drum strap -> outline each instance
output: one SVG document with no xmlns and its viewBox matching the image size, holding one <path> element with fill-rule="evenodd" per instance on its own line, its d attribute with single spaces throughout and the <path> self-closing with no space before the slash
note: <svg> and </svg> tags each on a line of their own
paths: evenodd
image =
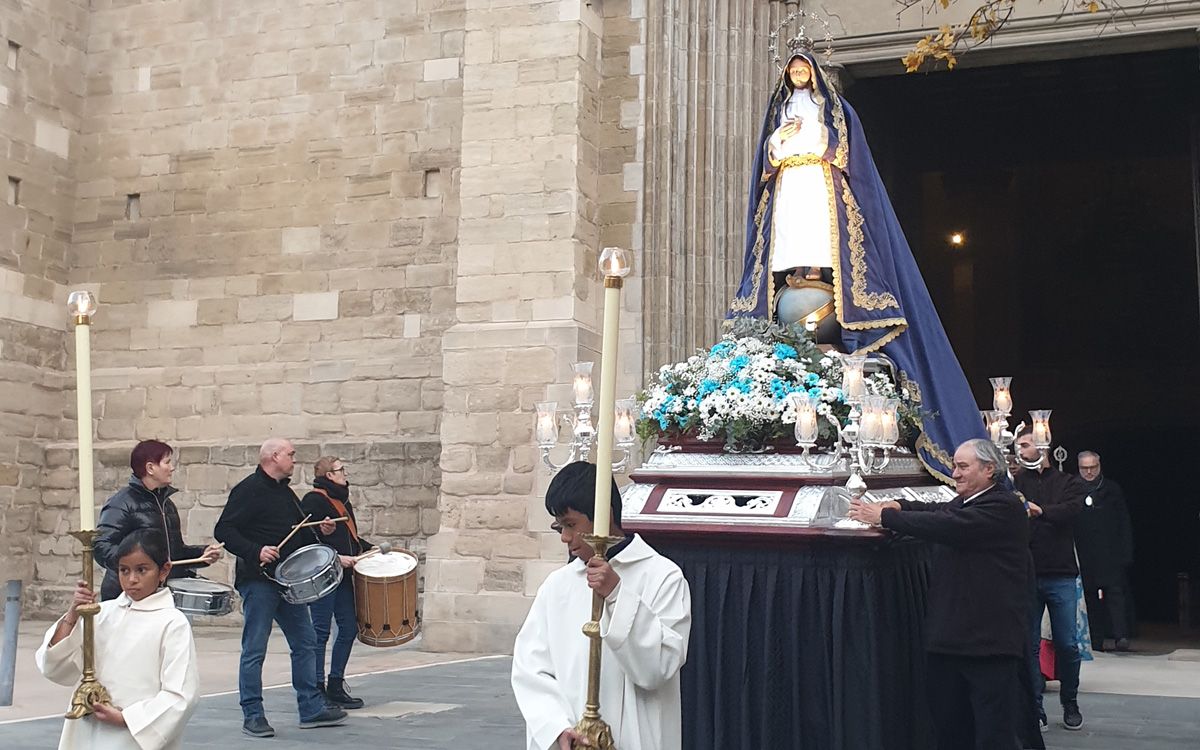
<svg viewBox="0 0 1200 750">
<path fill-rule="evenodd" d="M 327 498 L 336 511 L 338 516 L 344 516 L 348 517 L 347 526 L 352 538 L 356 544 L 360 542 L 357 532 L 356 524 L 354 518 L 348 511 L 345 505 L 338 499 L 333 497 L 323 489 L 314 487 L 312 491 L 321 494 Z"/>
</svg>

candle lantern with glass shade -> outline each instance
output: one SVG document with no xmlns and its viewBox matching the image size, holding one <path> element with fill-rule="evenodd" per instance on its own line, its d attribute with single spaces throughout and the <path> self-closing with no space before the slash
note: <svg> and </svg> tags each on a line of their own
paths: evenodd
<svg viewBox="0 0 1200 750">
<path fill-rule="evenodd" d="M 1032 441 L 1038 452 L 1037 460 L 1023 459 L 1013 444 L 1026 427 L 1024 420 L 1011 429 L 1009 423 L 1013 407 L 1011 388 L 1012 377 L 995 377 L 989 379 L 993 389 L 993 409 L 980 411 L 989 440 L 1016 463 L 1029 470 L 1036 470 L 1043 462 L 1053 443 L 1049 422 L 1052 409 L 1034 410 L 1029 411 Z M 1052 454 L 1061 467 L 1066 458 L 1066 449 L 1060 445 Z"/>
</svg>

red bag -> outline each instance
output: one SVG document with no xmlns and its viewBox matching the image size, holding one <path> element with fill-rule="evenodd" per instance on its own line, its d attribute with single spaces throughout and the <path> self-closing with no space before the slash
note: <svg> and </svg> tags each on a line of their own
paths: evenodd
<svg viewBox="0 0 1200 750">
<path fill-rule="evenodd" d="M 1047 680 L 1056 680 L 1056 657 L 1052 640 L 1041 639 L 1039 649 L 1039 660 L 1040 670 L 1043 676 Z"/>
</svg>

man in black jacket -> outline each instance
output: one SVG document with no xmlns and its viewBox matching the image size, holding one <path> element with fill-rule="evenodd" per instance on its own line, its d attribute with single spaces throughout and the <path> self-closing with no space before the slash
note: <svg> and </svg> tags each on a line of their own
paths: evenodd
<svg viewBox="0 0 1200 750">
<path fill-rule="evenodd" d="M 1129 651 L 1130 624 L 1128 616 L 1130 592 L 1128 570 L 1133 562 L 1133 535 L 1127 504 L 1121 487 L 1103 474 L 1099 455 L 1091 450 L 1078 453 L 1078 471 L 1087 493 L 1075 526 L 1075 536 L 1093 646 L 1103 651 L 1106 638 L 1115 639 L 1115 650 Z"/>
<path fill-rule="evenodd" d="M 203 559 L 198 565 L 209 565 L 221 557 L 220 545 L 196 546 L 186 544 L 182 538 L 180 516 L 171 496 L 178 492 L 170 483 L 174 473 L 173 450 L 169 444 L 156 440 L 146 440 L 138 443 L 131 452 L 130 463 L 132 474 L 127 485 L 107 500 L 101 512 L 94 547 L 94 559 L 106 569 L 101 588 L 101 600 L 115 599 L 122 591 L 117 573 L 117 549 L 128 534 L 137 529 L 153 529 L 162 531 L 166 537 L 168 558 L 172 560 Z M 195 566 L 173 566 L 168 578 L 196 577 Z"/>
<path fill-rule="evenodd" d="M 316 636 L 316 674 L 319 687 L 332 703 L 347 709 L 362 708 L 365 702 L 350 695 L 345 686 L 345 671 L 357 631 L 357 619 L 351 570 L 355 562 L 354 558 L 373 546 L 360 537 L 352 503 L 349 498 L 349 482 L 345 465 L 337 457 L 325 456 L 318 459 L 314 466 L 313 490 L 305 495 L 302 501 L 302 510 L 316 518 L 347 518 L 346 522 L 339 522 L 330 534 L 324 536 L 324 542 L 338 553 L 340 562 L 346 570 L 338 589 L 309 605 Z M 337 623 L 337 636 L 333 646 L 327 686 L 324 675 L 326 648 L 334 618 Z"/>
<path fill-rule="evenodd" d="M 1038 658 L 1043 613 L 1048 609 L 1056 656 L 1055 669 L 1061 685 L 1060 698 L 1063 709 L 1063 726 L 1070 730 L 1079 730 L 1084 722 L 1077 703 L 1081 657 L 1077 635 L 1078 601 L 1076 579 L 1079 573 L 1074 550 L 1074 522 L 1082 508 L 1085 492 L 1079 479 L 1052 468 L 1047 456 L 1042 456 L 1036 471 L 1018 467 L 1014 477 L 1015 488 L 1028 504 L 1031 548 L 1036 580 L 1036 590 L 1028 626 L 1029 636 L 1033 649 L 1030 665 L 1037 708 L 1044 727 L 1046 718 L 1042 697 L 1044 685 Z M 1027 428 L 1016 439 L 1015 448 L 1024 462 L 1037 462 L 1040 454 L 1033 441 L 1032 430 Z"/>
<path fill-rule="evenodd" d="M 1025 509 L 1017 496 L 997 486 L 1007 472 L 1003 458 L 994 445 L 980 438 L 964 442 L 954 454 L 953 474 L 957 496 L 948 503 L 892 501 L 877 504 L 854 501 L 849 517 L 934 542 L 926 621 L 929 701 L 936 725 L 938 750 L 1013 750 L 1020 747 L 1020 670 L 1024 668 L 1030 580 L 1029 532 Z"/>
<path fill-rule="evenodd" d="M 297 695 L 301 729 L 343 724 L 347 715 L 341 708 L 328 707 L 316 683 L 316 639 L 307 606 L 287 603 L 282 597 L 282 588 L 272 580 L 277 563 L 299 548 L 320 541 L 311 528 L 299 530 L 281 549 L 278 545 L 304 518 L 298 498 L 288 485 L 294 468 L 295 449 L 289 440 L 271 438 L 262 445 L 258 469 L 234 487 L 216 525 L 215 535 L 237 559 L 235 585 L 242 598 L 244 619 L 239 670 L 239 697 L 244 716 L 243 733 L 256 737 L 274 737 L 274 730 L 266 720 L 262 697 L 262 669 L 273 621 L 278 623 L 287 640 L 291 653 L 292 683 Z M 332 532 L 334 525 L 327 517 L 320 527 L 323 534 Z"/>
</svg>

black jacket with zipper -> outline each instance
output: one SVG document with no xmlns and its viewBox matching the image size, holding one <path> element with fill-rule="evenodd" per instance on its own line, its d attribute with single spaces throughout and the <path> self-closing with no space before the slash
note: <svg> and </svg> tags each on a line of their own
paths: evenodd
<svg viewBox="0 0 1200 750">
<path fill-rule="evenodd" d="M 129 483 L 105 502 L 97 526 L 97 534 L 94 544 L 94 557 L 96 562 L 106 569 L 101 588 L 101 600 L 115 599 L 121 592 L 118 574 L 117 550 L 126 536 L 135 530 L 146 528 L 162 531 L 166 535 L 168 558 L 174 560 L 191 559 L 203 555 L 204 547 L 184 544 L 179 513 L 170 497 L 179 490 L 168 485 L 152 491 L 145 486 L 139 478 L 131 475 Z M 195 566 L 172 568 L 169 578 L 196 577 Z"/>
<path fill-rule="evenodd" d="M 317 477 L 313 483 L 314 489 L 303 497 L 301 504 L 305 513 L 311 513 L 313 520 L 338 517 L 342 514 L 336 509 L 330 499 L 332 497 L 341 501 L 350 519 L 354 521 L 357 529 L 357 521 L 352 503 L 349 499 L 349 486 L 337 484 L 323 477 Z M 350 532 L 349 523 L 339 522 L 330 536 L 321 535 L 323 543 L 335 549 L 340 555 L 355 556 L 363 553 L 375 546 L 360 536 L 356 540 Z"/>
<path fill-rule="evenodd" d="M 315 526 L 301 529 L 281 548 L 279 559 L 265 566 L 260 565 L 260 552 L 263 546 L 277 546 L 304 518 L 298 498 L 289 485 L 290 478 L 275 480 L 259 467 L 230 491 L 228 500 L 216 524 L 214 534 L 217 540 L 226 543 L 226 549 L 236 557 L 235 585 L 256 581 L 274 580 L 277 565 L 301 547 L 322 543 Z"/>
</svg>

